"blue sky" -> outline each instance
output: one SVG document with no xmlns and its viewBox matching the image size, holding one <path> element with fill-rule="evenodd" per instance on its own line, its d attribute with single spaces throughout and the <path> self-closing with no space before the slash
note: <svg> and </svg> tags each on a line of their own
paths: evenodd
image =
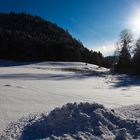
<svg viewBox="0 0 140 140">
<path fill-rule="evenodd" d="M 0 12 L 7 12 L 11 11 L 20 12 L 25 12 L 30 13 L 34 15 L 38 15 L 52 22 L 57 24 L 65 29 L 69 29 L 67 30 L 76 38 L 82 42 L 87 47 L 94 50 L 100 50 L 104 55 L 108 55 L 113 54 L 115 43 L 117 40 L 119 36 L 120 31 L 125 28 L 129 28 L 129 24 L 128 24 L 131 20 L 137 13 L 136 9 L 139 9 L 140 5 L 140 0 L 0 0 Z"/>
</svg>

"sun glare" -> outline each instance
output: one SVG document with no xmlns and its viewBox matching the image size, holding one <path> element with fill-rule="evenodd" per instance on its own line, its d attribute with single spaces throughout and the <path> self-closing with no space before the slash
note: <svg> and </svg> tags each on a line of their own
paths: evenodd
<svg viewBox="0 0 140 140">
<path fill-rule="evenodd" d="M 137 34 L 140 34 L 140 11 L 138 12 L 136 12 L 133 16 L 130 21 L 130 27 L 133 32 Z"/>
</svg>

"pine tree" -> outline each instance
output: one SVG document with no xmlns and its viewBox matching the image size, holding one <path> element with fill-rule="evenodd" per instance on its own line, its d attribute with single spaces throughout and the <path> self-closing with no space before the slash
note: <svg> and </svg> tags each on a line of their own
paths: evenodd
<svg viewBox="0 0 140 140">
<path fill-rule="evenodd" d="M 136 47 L 133 59 L 134 72 L 137 74 L 140 74 L 140 38 L 139 38 L 136 43 Z"/>
<path fill-rule="evenodd" d="M 132 35 L 130 31 L 126 29 L 122 31 L 120 35 L 120 42 L 119 44 L 121 49 L 119 53 L 119 58 L 118 63 L 116 67 L 116 70 L 122 73 L 130 73 L 132 71 L 131 68 L 132 65 L 131 60 L 131 54 L 130 54 L 132 39 Z"/>
</svg>

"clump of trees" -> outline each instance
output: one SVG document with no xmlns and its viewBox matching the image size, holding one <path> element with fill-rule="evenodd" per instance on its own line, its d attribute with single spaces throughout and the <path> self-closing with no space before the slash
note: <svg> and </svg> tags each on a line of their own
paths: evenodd
<svg viewBox="0 0 140 140">
<path fill-rule="evenodd" d="M 140 38 L 134 43 L 132 34 L 130 30 L 127 29 L 123 30 L 120 34 L 120 39 L 118 43 L 117 43 L 118 45 L 117 50 L 117 54 L 118 60 L 115 66 L 115 69 L 117 72 L 129 74 L 140 74 Z"/>
<path fill-rule="evenodd" d="M 140 74 L 140 38 L 139 38 L 136 43 L 136 46 L 134 52 L 133 61 L 133 65 L 134 71 L 136 74 Z"/>
<path fill-rule="evenodd" d="M 55 61 L 80 61 L 88 63 L 96 64 L 102 66 L 103 64 L 103 57 L 101 53 L 90 50 L 84 47 L 82 43 L 71 36 L 67 29 L 65 30 L 57 26 L 57 25 L 45 20 L 40 17 L 36 16 L 33 16 L 29 14 L 21 13 L 18 14 L 13 12 L 9 12 L 11 13 L 0 13 L 0 59 L 6 59 L 20 61 L 50 61 L 48 60 Z"/>
<path fill-rule="evenodd" d="M 118 57 L 116 56 L 106 56 L 105 58 L 104 56 L 103 62 L 103 66 L 107 68 L 113 68 L 114 64 L 118 62 Z"/>
</svg>

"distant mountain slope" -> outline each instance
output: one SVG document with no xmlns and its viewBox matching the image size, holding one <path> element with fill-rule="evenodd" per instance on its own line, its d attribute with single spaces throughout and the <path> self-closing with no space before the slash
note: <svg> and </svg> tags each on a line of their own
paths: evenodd
<svg viewBox="0 0 140 140">
<path fill-rule="evenodd" d="M 29 14 L 22 13 L 18 14 L 12 12 L 10 13 L 1 13 L 0 16 L 0 59 L 7 59 L 21 61 L 42 61 L 46 60 L 61 61 L 82 61 L 92 63 L 99 65 L 102 65 L 102 55 L 101 53 L 93 52 L 84 47 L 80 41 L 78 41 L 70 35 L 68 31 L 63 29 L 52 23 L 41 18 L 42 17 L 33 16 Z"/>
</svg>

